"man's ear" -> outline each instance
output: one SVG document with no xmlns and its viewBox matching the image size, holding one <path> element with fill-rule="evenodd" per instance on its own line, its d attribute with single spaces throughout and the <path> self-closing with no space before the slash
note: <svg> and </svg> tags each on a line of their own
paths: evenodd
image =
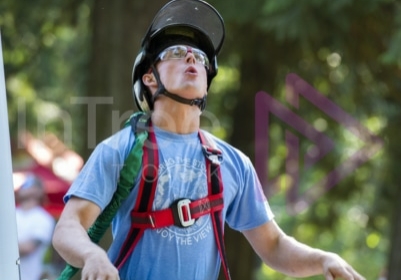
<svg viewBox="0 0 401 280">
<path fill-rule="evenodd" d="M 151 73 L 147 73 L 142 76 L 142 80 L 145 86 L 151 87 L 153 86 L 157 86 L 157 82 L 155 78 L 155 77 L 152 72 Z"/>
</svg>

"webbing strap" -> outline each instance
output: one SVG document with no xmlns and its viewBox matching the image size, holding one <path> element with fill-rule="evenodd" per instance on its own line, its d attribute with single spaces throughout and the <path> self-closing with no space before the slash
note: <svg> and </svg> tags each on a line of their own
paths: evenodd
<svg viewBox="0 0 401 280">
<path fill-rule="evenodd" d="M 200 133 L 199 132 L 199 136 L 203 145 L 203 151 L 205 155 L 206 161 L 206 167 L 208 182 L 209 193 L 213 195 L 220 193 L 223 193 L 223 187 L 221 174 L 220 169 L 220 164 L 222 160 L 221 156 L 221 152 L 214 147 L 213 142 L 208 139 L 204 134 Z M 228 266 L 228 262 L 225 249 L 224 240 L 224 226 L 221 214 L 221 211 L 212 213 L 212 219 L 214 232 L 216 243 L 220 256 L 224 272 L 226 280 L 230 280 L 231 278 Z"/>
<path fill-rule="evenodd" d="M 141 212 L 147 212 L 151 210 L 152 205 L 157 184 L 158 168 L 159 164 L 158 155 L 158 149 L 151 149 L 156 140 L 154 133 L 151 126 L 150 117 L 146 121 L 148 129 L 148 138 L 144 143 L 143 147 L 142 170 L 142 179 L 139 186 L 137 199 L 134 207 L 132 211 Z M 131 227 L 126 239 L 121 248 L 118 256 L 114 264 L 119 270 L 131 254 L 133 250 L 143 235 L 145 228 Z M 143 122 L 137 124 L 139 129 L 141 124 L 146 124 Z M 132 129 L 136 129 L 136 127 L 132 127 Z"/>
<path fill-rule="evenodd" d="M 171 226 L 171 225 L 182 226 L 179 220 L 177 222 L 177 216 L 175 213 L 176 211 L 180 211 L 188 215 L 185 220 L 196 219 L 204 215 L 212 213 L 216 211 L 221 211 L 224 206 L 223 195 L 224 194 L 220 193 L 215 195 L 210 196 L 188 203 L 187 208 L 189 209 L 181 210 L 177 210 L 177 204 L 173 204 L 172 207 L 161 210 L 146 212 L 136 212 L 132 213 L 132 223 L 140 228 L 151 229 L 156 229 Z"/>
<path fill-rule="evenodd" d="M 98 243 L 105 233 L 122 202 L 130 193 L 134 185 L 134 181 L 139 171 L 143 156 L 142 152 L 145 140 L 149 137 L 147 131 L 139 131 L 136 135 L 135 141 L 126 160 L 125 159 L 124 165 L 120 172 L 120 176 L 116 191 L 113 196 L 110 202 L 100 215 L 92 226 L 88 229 L 88 235 L 93 243 Z M 69 280 L 76 274 L 79 269 L 68 264 L 66 266 L 60 275 L 56 280 Z M 126 124 L 138 122 L 144 115 L 141 111 L 132 115 Z"/>
</svg>

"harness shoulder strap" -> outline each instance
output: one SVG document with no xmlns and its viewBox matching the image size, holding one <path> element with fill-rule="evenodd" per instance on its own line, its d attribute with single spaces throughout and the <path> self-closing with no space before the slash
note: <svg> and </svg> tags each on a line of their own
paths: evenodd
<svg viewBox="0 0 401 280">
<path fill-rule="evenodd" d="M 156 141 L 154 133 L 152 129 L 149 116 L 144 116 L 136 122 L 131 122 L 131 126 L 134 131 L 138 130 L 137 132 L 143 131 L 148 132 L 142 148 L 143 154 L 142 161 L 139 163 L 142 164 L 142 179 L 139 186 L 137 198 L 134 207 L 132 211 L 139 212 L 146 212 L 151 210 L 153 200 L 157 184 L 158 169 L 159 164 L 158 159 L 158 150 L 153 147 Z M 137 244 L 143 235 L 146 228 L 142 228 L 131 226 L 126 238 L 114 263 L 114 264 L 119 270 L 129 257 Z"/>
<path fill-rule="evenodd" d="M 213 195 L 219 193 L 223 193 L 223 187 L 221 173 L 220 169 L 220 165 L 222 161 L 222 155 L 221 151 L 217 149 L 217 146 L 211 137 L 199 130 L 199 134 L 203 148 L 203 152 L 207 160 L 206 161 L 207 178 L 209 178 L 208 183 L 209 192 Z M 224 273 L 227 280 L 231 279 L 231 278 L 228 266 L 228 262 L 225 249 L 224 238 L 224 227 L 221 210 L 216 212 L 212 213 L 213 226 L 216 243 L 220 256 Z"/>
</svg>

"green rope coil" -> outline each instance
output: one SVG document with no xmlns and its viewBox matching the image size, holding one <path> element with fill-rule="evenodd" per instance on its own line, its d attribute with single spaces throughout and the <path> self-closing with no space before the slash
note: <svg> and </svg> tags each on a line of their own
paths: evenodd
<svg viewBox="0 0 401 280">
<path fill-rule="evenodd" d="M 124 165 L 120 172 L 120 176 L 116 191 L 113 196 L 110 202 L 99 216 L 95 222 L 88 230 L 88 234 L 93 243 L 97 243 L 101 240 L 112 221 L 122 202 L 130 193 L 134 185 L 134 181 L 141 167 L 143 152 L 143 145 L 148 136 L 147 130 L 136 135 L 135 142 L 126 160 L 125 159 Z M 57 279 L 58 280 L 69 280 L 76 274 L 79 269 L 68 264 Z M 142 116 L 143 112 L 139 112 L 132 115 L 125 125 L 126 127 L 130 122 L 131 118 L 138 118 Z"/>
</svg>

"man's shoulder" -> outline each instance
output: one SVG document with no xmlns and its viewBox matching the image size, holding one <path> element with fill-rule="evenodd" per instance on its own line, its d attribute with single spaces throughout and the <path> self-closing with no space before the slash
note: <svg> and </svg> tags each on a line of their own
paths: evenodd
<svg viewBox="0 0 401 280">
<path fill-rule="evenodd" d="M 223 158 L 225 153 L 226 154 L 230 156 L 238 157 L 243 159 L 248 158 L 243 152 L 228 142 L 220 138 L 205 130 L 201 130 L 204 135 L 212 142 L 213 142 L 217 149 L 219 149 L 223 154 Z"/>
<path fill-rule="evenodd" d="M 130 126 L 121 129 L 99 143 L 99 145 L 109 146 L 115 149 L 119 149 L 123 146 L 130 144 L 134 139 L 134 135 Z"/>
<path fill-rule="evenodd" d="M 107 138 L 102 141 L 102 142 L 106 142 L 121 138 L 126 139 L 131 133 L 132 135 L 132 130 L 131 126 L 126 126 L 121 129 L 115 132 Z"/>
</svg>

